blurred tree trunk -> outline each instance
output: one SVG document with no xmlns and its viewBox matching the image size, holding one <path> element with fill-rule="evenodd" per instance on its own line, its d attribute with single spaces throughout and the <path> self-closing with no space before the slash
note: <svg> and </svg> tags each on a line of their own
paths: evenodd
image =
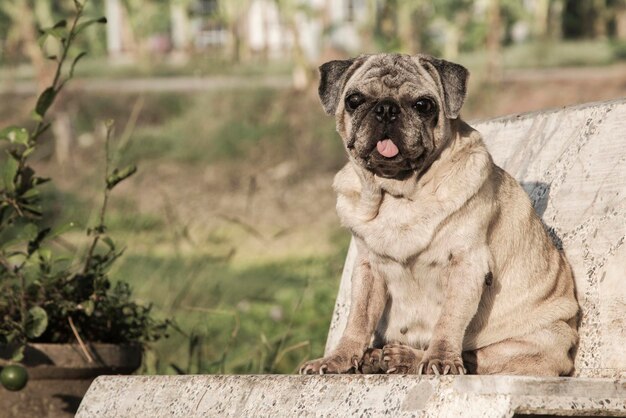
<svg viewBox="0 0 626 418">
<path fill-rule="evenodd" d="M 33 68 L 38 87 L 40 91 L 47 86 L 51 74 L 46 62 L 44 54 L 38 43 L 38 38 L 36 17 L 31 2 L 27 0 L 17 0 L 6 5 L 5 10 L 12 20 L 18 31 L 18 36 L 23 44 L 23 51 L 30 61 Z"/>
<path fill-rule="evenodd" d="M 534 28 L 533 28 L 535 37 L 540 41 L 544 40 L 548 37 L 549 27 L 549 20 L 550 0 L 535 0 L 534 5 L 533 16 Z"/>
<path fill-rule="evenodd" d="M 172 0 L 170 4 L 171 28 L 171 34 L 173 47 L 176 52 L 183 53 L 189 52 L 191 40 L 191 32 L 190 21 L 188 11 L 188 0 Z"/>
<path fill-rule="evenodd" d="M 50 27 L 54 24 L 54 20 L 52 15 L 51 4 L 50 0 L 35 0 L 34 7 L 34 11 L 36 18 L 37 22 L 43 27 Z"/>
<path fill-rule="evenodd" d="M 121 0 L 106 0 L 105 7 L 106 15 L 108 20 L 107 29 L 107 50 L 111 59 L 123 59 L 132 56 L 134 57 L 142 55 L 141 41 L 139 43 L 130 19 L 131 14 L 128 8 L 128 4 Z"/>
<path fill-rule="evenodd" d="M 444 19 L 446 23 L 446 27 L 445 40 L 443 54 L 446 59 L 454 60 L 458 58 L 461 42 L 461 37 L 471 19 L 470 11 L 463 7 L 459 7 L 449 11 L 447 17 L 444 13 Z M 450 14 L 452 17 L 451 21 L 449 18 Z"/>
<path fill-rule="evenodd" d="M 305 9 L 301 8 L 302 4 L 296 0 L 278 0 L 277 4 L 281 16 L 284 20 L 292 36 L 292 44 L 291 48 L 292 52 L 293 67 L 292 76 L 294 89 L 303 90 L 311 83 L 312 66 L 307 58 L 301 43 L 301 39 L 300 26 L 298 20 L 306 18 Z"/>
<path fill-rule="evenodd" d="M 608 15 L 607 11 L 606 0 L 593 0 L 593 38 L 606 38 L 607 34 L 607 19 Z"/>
<path fill-rule="evenodd" d="M 121 56 L 123 52 L 123 43 L 122 30 L 123 22 L 122 7 L 119 0 L 105 0 L 105 12 L 108 22 L 106 26 L 107 42 L 107 50 L 110 57 L 115 59 Z"/>
<path fill-rule="evenodd" d="M 417 54 L 422 50 L 421 33 L 421 27 L 424 23 L 423 14 L 424 5 L 422 0 L 414 0 L 412 1 L 400 1 L 398 7 L 398 35 L 400 38 L 404 51 L 410 54 Z"/>
<path fill-rule="evenodd" d="M 449 60 L 453 60 L 457 59 L 459 51 L 460 34 L 459 29 L 454 22 L 447 22 L 447 25 L 445 35 L 445 41 L 443 51 L 443 57 Z"/>
<path fill-rule="evenodd" d="M 364 0 L 366 4 L 366 20 L 363 24 L 359 26 L 358 31 L 362 44 L 361 43 L 363 50 L 375 50 L 374 34 L 378 24 L 378 4 L 377 0 Z M 327 19 L 324 26 L 326 33 L 330 32 L 332 21 L 330 14 L 330 7 L 328 4 L 334 0 L 326 0 L 327 4 L 326 8 L 327 12 Z"/>
<path fill-rule="evenodd" d="M 296 90 L 304 90 L 309 84 L 311 80 L 310 74 L 310 65 L 308 61 L 301 45 L 301 41 L 300 32 L 294 18 L 288 25 L 293 38 L 292 55 L 294 63 L 294 67 L 292 76 L 293 80 L 293 85 Z"/>
<path fill-rule="evenodd" d="M 230 43 L 230 58 L 232 62 L 237 63 L 241 62 L 241 49 L 242 39 L 240 31 L 241 25 L 239 16 L 229 23 Z"/>
<path fill-rule="evenodd" d="M 548 20 L 548 37 L 552 39 L 562 39 L 563 35 L 562 30 L 562 24 L 564 8 L 564 0 L 553 0 L 550 4 Z"/>
<path fill-rule="evenodd" d="M 263 30 L 263 44 L 261 50 L 261 58 L 264 63 L 268 61 L 270 53 L 270 32 L 269 21 L 268 10 L 267 6 L 263 8 L 262 24 Z"/>
<path fill-rule="evenodd" d="M 502 70 L 501 44 L 502 24 L 500 0 L 490 0 L 487 15 L 488 31 L 486 39 L 487 55 L 486 77 L 489 83 L 495 83 L 500 82 Z"/>
<path fill-rule="evenodd" d="M 228 45 L 228 51 L 230 60 L 234 62 L 240 62 L 242 58 L 242 53 L 245 46 L 245 35 L 246 19 L 250 1 L 246 0 L 230 0 L 218 2 L 221 17 L 226 23 L 230 35 Z"/>
<path fill-rule="evenodd" d="M 626 0 L 621 0 L 615 7 L 615 35 L 616 39 L 624 41 L 626 38 Z"/>
</svg>

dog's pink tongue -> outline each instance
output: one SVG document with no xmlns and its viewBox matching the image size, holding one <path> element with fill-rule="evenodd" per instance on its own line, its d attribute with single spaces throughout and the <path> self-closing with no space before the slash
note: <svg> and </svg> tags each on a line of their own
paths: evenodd
<svg viewBox="0 0 626 418">
<path fill-rule="evenodd" d="M 391 158 L 397 155 L 399 151 L 397 147 L 390 138 L 377 142 L 377 151 L 382 155 L 387 158 Z"/>
</svg>

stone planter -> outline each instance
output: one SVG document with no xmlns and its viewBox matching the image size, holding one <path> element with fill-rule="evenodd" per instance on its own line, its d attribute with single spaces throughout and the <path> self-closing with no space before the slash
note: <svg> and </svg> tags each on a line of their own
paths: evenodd
<svg viewBox="0 0 626 418">
<path fill-rule="evenodd" d="M 90 363 L 78 344 L 31 344 L 27 346 L 22 364 L 28 369 L 29 381 L 23 391 L 13 392 L 0 388 L 0 415 L 4 417 L 73 417 L 83 397 L 92 381 L 99 375 L 112 374 L 129 374 L 138 369 L 141 363 L 142 351 L 139 345 L 87 344 L 94 361 Z M 13 351 L 9 348 L 0 346 L 0 358 L 8 359 Z"/>
</svg>

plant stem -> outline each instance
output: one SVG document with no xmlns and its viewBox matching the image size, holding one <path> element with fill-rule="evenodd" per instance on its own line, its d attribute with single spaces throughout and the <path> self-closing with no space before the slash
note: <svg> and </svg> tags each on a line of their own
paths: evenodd
<svg viewBox="0 0 626 418">
<path fill-rule="evenodd" d="M 26 294 L 25 290 L 26 286 L 26 281 L 23 272 L 17 271 L 16 273 L 20 279 L 21 294 L 20 295 L 20 311 L 22 331 L 26 329 L 27 315 L 27 311 Z"/>
<path fill-rule="evenodd" d="M 82 338 L 80 336 L 71 316 L 68 316 L 68 322 L 73 333 L 78 342 L 80 347 L 87 359 L 88 363 L 92 363 L 95 361 L 94 360 Z"/>
<path fill-rule="evenodd" d="M 87 254 L 83 270 L 83 274 L 86 274 L 89 269 L 94 252 L 97 245 L 102 234 L 105 223 L 105 218 L 110 192 L 110 188 L 108 187 L 107 180 L 109 176 L 110 164 L 111 160 L 110 153 L 110 142 L 113 129 L 113 123 L 107 125 L 107 131 L 105 141 L 105 160 L 104 181 L 105 185 L 103 195 L 103 202 L 100 211 L 98 224 L 94 230 L 95 234 Z"/>
<path fill-rule="evenodd" d="M 73 40 L 76 35 L 75 30 L 79 20 L 82 16 L 84 8 L 84 4 L 75 3 L 77 4 L 77 11 L 72 23 L 71 27 L 68 33 L 68 37 L 61 42 L 62 50 L 61 56 L 58 62 L 52 84 L 49 86 L 54 90 L 55 96 L 61 91 L 65 84 L 65 81 L 58 86 L 61 77 L 63 66 Z M 29 145 L 32 146 L 40 135 L 48 128 L 48 124 L 44 123 L 43 119 L 44 115 L 40 115 L 42 118 L 37 124 L 29 139 Z"/>
</svg>

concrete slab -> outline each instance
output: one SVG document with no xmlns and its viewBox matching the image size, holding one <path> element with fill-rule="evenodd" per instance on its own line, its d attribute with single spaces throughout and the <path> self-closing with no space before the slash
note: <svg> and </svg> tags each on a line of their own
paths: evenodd
<svg viewBox="0 0 626 418">
<path fill-rule="evenodd" d="M 77 418 L 98 417 L 214 417 L 278 417 L 313 416 L 320 417 L 343 416 L 442 417 L 472 416 L 477 417 L 511 417 L 514 413 L 535 414 L 626 416 L 626 382 L 617 382 L 607 379 L 563 378 L 545 379 L 530 377 L 490 376 L 454 376 L 328 375 L 321 376 L 251 375 L 246 376 L 162 376 L 100 377 L 93 383 L 78 412 Z"/>
<path fill-rule="evenodd" d="M 575 275 L 578 296 L 583 312 L 575 378 L 544 378 L 497 376 L 456 376 L 437 377 L 372 375 L 314 376 L 118 376 L 100 377 L 91 386 L 78 411 L 78 417 L 117 417 L 276 416 L 377 416 L 454 417 L 458 416 L 511 417 L 514 413 L 529 414 L 626 416 L 626 210 L 626 99 L 623 99 L 477 122 L 472 125 L 482 132 L 495 160 L 522 183 L 556 243 L 567 253 Z M 326 347 L 327 352 L 335 345 L 342 333 L 349 308 L 349 297 L 356 249 L 350 245 Z"/>
</svg>

